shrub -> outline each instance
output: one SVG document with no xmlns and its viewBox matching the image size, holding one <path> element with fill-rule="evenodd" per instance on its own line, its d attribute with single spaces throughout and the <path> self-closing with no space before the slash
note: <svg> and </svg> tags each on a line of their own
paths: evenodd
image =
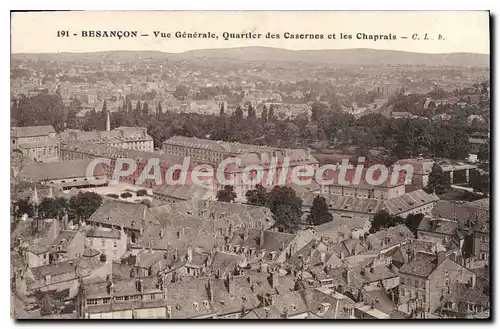
<svg viewBox="0 0 500 329">
<path fill-rule="evenodd" d="M 130 192 L 125 192 L 120 195 L 122 199 L 123 198 L 129 198 L 133 196 Z"/>
<path fill-rule="evenodd" d="M 106 194 L 107 197 L 109 197 L 117 199 L 119 196 L 117 194 L 109 193 L 111 194 Z"/>
<path fill-rule="evenodd" d="M 148 194 L 146 190 L 144 189 L 140 189 L 142 190 L 138 190 L 136 193 L 136 194 L 138 197 L 143 196 L 147 196 Z"/>
</svg>

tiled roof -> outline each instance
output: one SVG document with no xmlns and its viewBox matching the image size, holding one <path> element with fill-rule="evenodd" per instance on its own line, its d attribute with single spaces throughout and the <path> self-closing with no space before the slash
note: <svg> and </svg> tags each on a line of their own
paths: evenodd
<svg viewBox="0 0 500 329">
<path fill-rule="evenodd" d="M 489 231 L 489 218 L 490 216 L 489 209 L 479 206 L 468 204 L 469 203 L 463 204 L 447 201 L 438 201 L 434 207 L 433 212 L 432 210 L 433 215 L 439 218 L 443 218 L 452 219 L 458 221 L 460 227 L 469 227 L 468 224 L 470 222 L 474 230 L 481 232 L 488 233 Z"/>
<path fill-rule="evenodd" d="M 22 169 L 20 176 L 30 181 L 35 182 L 50 180 L 82 178 L 87 176 L 87 170 L 92 160 L 76 160 L 60 162 L 56 162 L 36 163 L 30 164 Z M 104 176 L 106 173 L 102 164 L 98 164 L 93 171 L 93 176 Z"/>
<path fill-rule="evenodd" d="M 112 142 L 115 140 L 120 142 L 143 141 L 152 141 L 152 137 L 148 134 L 146 128 L 136 127 L 119 127 L 109 131 L 89 131 L 67 130 L 59 134 L 59 139 L 66 141 L 73 141 L 97 143 L 103 143 Z"/>
<path fill-rule="evenodd" d="M 454 220 L 446 219 L 433 218 L 429 217 L 424 217 L 420 223 L 417 231 L 422 231 L 431 232 L 448 235 L 453 235 L 457 232 L 458 226 L 458 222 Z"/>
<path fill-rule="evenodd" d="M 406 225 L 402 224 L 397 226 L 388 228 L 369 235 L 365 238 L 371 247 L 371 249 L 376 250 L 382 248 L 387 248 L 409 240 L 414 238 L 414 234 L 410 231 Z"/>
<path fill-rule="evenodd" d="M 96 157 L 105 157 L 113 159 L 116 158 L 130 158 L 135 160 L 144 162 L 150 159 L 159 159 L 160 164 L 182 164 L 184 159 L 183 157 L 167 155 L 161 152 L 149 152 L 130 149 L 99 144 L 68 141 L 61 144 L 61 150 L 66 150 L 74 152 L 78 152 L 92 155 Z M 197 165 L 192 159 L 190 162 L 190 167 L 192 168 Z"/>
<path fill-rule="evenodd" d="M 59 262 L 57 263 L 30 268 L 31 273 L 33 274 L 34 278 L 39 280 L 41 279 L 45 279 L 46 276 L 53 276 L 62 274 L 70 272 L 76 272 L 78 264 L 78 262 L 69 260 L 67 261 Z"/>
<path fill-rule="evenodd" d="M 244 256 L 226 252 L 216 251 L 212 259 L 210 264 L 210 268 L 213 274 L 217 274 L 220 277 L 225 277 L 241 263 L 245 260 Z"/>
<path fill-rule="evenodd" d="M 52 244 L 52 250 L 55 251 L 61 251 L 66 252 L 68 247 L 74 238 L 78 233 L 77 231 L 61 231 Z"/>
<path fill-rule="evenodd" d="M 87 220 L 88 223 L 99 223 L 105 225 L 112 225 L 126 228 L 128 229 L 139 230 L 154 221 L 146 205 L 121 201 L 113 199 L 105 199 L 102 204 Z"/>
<path fill-rule="evenodd" d="M 38 136 L 47 135 L 50 133 L 55 133 L 55 131 L 52 125 L 44 125 L 40 126 L 34 126 L 16 127 L 12 127 L 11 130 L 11 136 L 14 137 L 33 137 Z"/>
<path fill-rule="evenodd" d="M 248 248 L 254 248 L 257 250 L 264 250 L 268 252 L 280 252 L 290 244 L 298 235 L 293 234 L 271 231 L 252 228 L 242 228 L 235 232 L 230 244 Z"/>
<path fill-rule="evenodd" d="M 432 254 L 422 253 L 417 253 L 414 258 L 407 263 L 402 266 L 399 271 L 401 273 L 405 273 L 427 278 L 435 269 L 437 265 L 437 259 L 436 255 Z"/>
<path fill-rule="evenodd" d="M 153 190 L 153 194 L 176 199 L 183 200 L 198 200 L 207 199 L 213 196 L 212 190 L 198 185 L 157 185 Z"/>
</svg>

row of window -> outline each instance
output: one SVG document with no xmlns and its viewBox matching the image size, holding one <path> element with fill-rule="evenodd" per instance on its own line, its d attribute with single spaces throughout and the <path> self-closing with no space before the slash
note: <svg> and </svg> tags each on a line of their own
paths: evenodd
<svg viewBox="0 0 500 329">
<path fill-rule="evenodd" d="M 415 298 L 425 303 L 426 301 L 426 293 L 424 292 L 417 291 L 410 289 L 404 288 L 406 287 L 401 287 L 400 292 L 400 296 L 403 297 L 407 297 L 411 299 Z"/>
<path fill-rule="evenodd" d="M 401 277 L 400 280 L 400 284 L 403 285 L 412 286 L 416 288 L 420 288 L 424 290 L 426 289 L 425 280 L 414 279 Z"/>
<path fill-rule="evenodd" d="M 101 246 L 105 247 L 106 245 L 106 239 L 101 239 Z M 93 247 L 93 239 L 89 239 L 88 242 L 89 240 L 89 246 Z M 117 246 L 117 242 L 115 239 L 113 242 L 113 247 L 116 248 L 117 248 L 118 244 Z"/>
</svg>

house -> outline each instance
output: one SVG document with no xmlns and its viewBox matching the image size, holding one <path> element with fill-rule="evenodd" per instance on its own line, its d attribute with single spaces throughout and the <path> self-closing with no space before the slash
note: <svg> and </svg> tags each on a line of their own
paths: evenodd
<svg viewBox="0 0 500 329">
<path fill-rule="evenodd" d="M 436 205 L 432 215 L 442 218 L 450 219 L 456 221 L 460 229 L 468 233 L 465 239 L 464 245 L 465 252 L 463 256 L 469 259 L 469 267 L 479 268 L 489 264 L 490 252 L 490 231 L 489 224 L 490 216 L 489 207 L 485 206 L 486 202 L 484 200 L 476 203 L 468 203 L 460 204 L 448 201 L 440 200 Z"/>
<path fill-rule="evenodd" d="M 19 225 L 16 231 L 20 233 L 13 236 L 15 245 L 22 250 L 23 257 L 30 268 L 49 264 L 51 260 L 50 255 L 52 251 L 52 246 L 60 232 L 60 224 L 58 219 L 47 219 L 43 220 L 36 219 L 23 222 L 23 225 Z"/>
<path fill-rule="evenodd" d="M 165 295 L 166 291 L 161 277 L 139 277 L 126 280 L 113 280 L 109 274 L 106 279 L 98 282 L 94 282 L 81 285 L 77 295 L 76 310 L 79 318 L 88 319 L 141 319 L 166 318 Z"/>
<path fill-rule="evenodd" d="M 299 195 L 303 201 L 303 211 L 309 213 L 314 200 L 318 195 L 326 199 L 330 212 L 339 214 L 345 217 L 363 217 L 371 219 L 380 211 L 385 211 L 394 216 L 398 216 L 405 217 L 410 214 L 427 213 L 431 212 L 436 202 L 439 198 L 432 194 L 428 194 L 424 191 L 420 189 L 399 196 L 384 200 L 364 198 L 358 198 L 354 196 L 344 196 L 332 194 L 318 194 L 305 192 Z"/>
<path fill-rule="evenodd" d="M 85 245 L 90 248 L 99 251 L 100 255 L 105 254 L 107 261 L 120 261 L 121 257 L 126 253 L 127 249 L 128 238 L 122 226 L 120 230 L 113 228 L 98 227 L 94 228 L 89 228 L 85 233 L 86 242 Z"/>
<path fill-rule="evenodd" d="M 368 233 L 372 224 L 369 219 L 365 217 L 359 217 L 355 216 L 351 218 L 345 218 L 340 215 L 334 214 L 332 221 L 312 227 L 316 234 L 326 239 L 333 244 L 348 239 L 358 239 Z"/>
<path fill-rule="evenodd" d="M 47 125 L 43 126 L 37 126 L 15 127 L 11 127 L 11 148 L 19 150 L 34 160 L 44 162 L 57 160 L 59 155 L 59 142 L 56 137 L 56 132 L 52 125 Z"/>
<path fill-rule="evenodd" d="M 49 258 L 49 262 L 56 262 L 62 260 L 69 260 L 76 259 L 81 257 L 85 251 L 85 235 L 83 231 L 62 230 L 56 238 L 52 243 L 51 248 L 51 252 Z"/>
<path fill-rule="evenodd" d="M 473 288 L 476 284 L 476 278 L 475 273 L 459 264 L 446 257 L 444 251 L 436 254 L 426 253 L 418 253 L 399 269 L 400 281 L 399 295 L 400 307 L 400 311 L 408 314 L 417 313 L 424 317 L 429 314 L 434 312 L 440 307 L 442 298 L 451 290 L 451 286 L 455 283 L 463 283 L 468 284 Z"/>
<path fill-rule="evenodd" d="M 450 286 L 449 292 L 447 291 L 442 300 L 438 312 L 439 314 L 445 317 L 472 318 L 478 317 L 482 313 L 489 317 L 490 305 L 489 297 L 480 290 L 477 286 L 473 287 L 469 284 L 465 283 L 455 283 Z"/>
<path fill-rule="evenodd" d="M 152 224 L 157 223 L 157 221 L 151 214 L 147 206 L 143 204 L 131 203 L 114 199 L 105 199 L 101 205 L 89 218 L 85 220 L 85 224 L 94 227 L 100 227 L 110 229 L 114 229 L 119 231 L 123 230 L 127 235 L 130 243 L 134 244 L 146 226 Z"/>
<path fill-rule="evenodd" d="M 253 228 L 246 227 L 235 231 L 231 240 L 224 246 L 225 250 L 237 253 L 241 253 L 247 255 L 248 259 L 259 259 L 271 262 L 283 263 L 313 239 L 316 238 L 312 232 L 306 231 L 301 231 L 297 234 L 292 234 Z"/>
</svg>

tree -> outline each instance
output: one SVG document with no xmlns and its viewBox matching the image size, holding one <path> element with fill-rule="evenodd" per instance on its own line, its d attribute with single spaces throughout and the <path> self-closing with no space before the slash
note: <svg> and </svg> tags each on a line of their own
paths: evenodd
<svg viewBox="0 0 500 329">
<path fill-rule="evenodd" d="M 275 221 L 275 225 L 281 233 L 282 232 L 295 233 L 299 227 L 302 214 L 302 201 L 296 194 L 295 190 L 287 186 L 275 186 L 268 194 L 268 206 L 273 214 L 273 217 Z"/>
<path fill-rule="evenodd" d="M 238 106 L 235 111 L 233 115 L 233 118 L 234 116 L 236 122 L 241 122 L 242 119 L 243 121 L 243 111 L 241 107 L 239 106 Z"/>
<path fill-rule="evenodd" d="M 133 113 L 132 112 L 132 104 L 131 100 L 129 100 L 127 101 L 127 105 L 126 112 L 129 114 Z"/>
<path fill-rule="evenodd" d="M 101 206 L 102 202 L 102 197 L 94 192 L 81 192 L 77 195 L 72 197 L 69 202 L 69 207 L 68 216 L 72 219 L 76 219 L 78 222 L 87 219 Z"/>
<path fill-rule="evenodd" d="M 261 206 L 265 206 L 267 203 L 267 192 L 265 188 L 261 185 L 259 184 L 260 185 L 256 185 L 256 188 L 252 190 L 247 191 L 246 193 L 247 203 L 253 205 Z"/>
<path fill-rule="evenodd" d="M 275 225 L 279 232 L 283 232 L 295 234 L 300 226 L 300 218 L 296 209 L 293 205 L 284 203 L 282 204 L 278 204 L 275 209 L 275 212 L 273 217 L 275 221 Z"/>
<path fill-rule="evenodd" d="M 404 223 L 405 221 L 404 219 L 398 216 L 393 216 L 388 213 L 389 212 L 383 211 L 379 211 L 381 212 L 376 213 L 373 219 L 371 224 L 370 233 L 374 233 L 379 231 L 379 230 L 388 228 L 396 226 Z"/>
<path fill-rule="evenodd" d="M 159 100 L 156 111 L 157 117 L 158 118 L 160 118 L 163 113 L 161 103 Z"/>
<path fill-rule="evenodd" d="M 309 222 L 313 225 L 318 225 L 329 222 L 333 220 L 333 216 L 329 211 L 325 198 L 321 197 L 322 196 L 318 196 L 313 200 L 313 204 L 311 208 L 310 214 L 308 217 Z"/>
<path fill-rule="evenodd" d="M 444 173 L 440 165 L 435 162 L 429 175 L 427 190 L 430 193 L 443 194 L 447 192 L 451 187 L 450 178 L 448 174 Z"/>
<path fill-rule="evenodd" d="M 225 115 L 224 108 L 224 103 L 221 103 L 220 108 L 220 115 L 221 117 Z"/>
<path fill-rule="evenodd" d="M 252 105 L 251 103 L 248 107 L 247 112 L 247 117 L 250 119 L 256 119 L 256 114 L 255 110 Z"/>
<path fill-rule="evenodd" d="M 218 201 L 226 202 L 231 203 L 229 202 L 234 202 L 237 196 L 236 192 L 234 190 L 234 186 L 230 185 L 225 185 L 223 189 L 218 191 L 216 196 Z"/>
<path fill-rule="evenodd" d="M 276 116 L 274 106 L 274 104 L 271 104 L 269 109 L 267 117 L 267 121 L 275 121 L 277 119 Z"/>
<path fill-rule="evenodd" d="M 149 209 L 150 208 L 153 206 L 151 201 L 152 200 L 144 199 L 140 201 L 140 204 L 146 205 Z"/>
<path fill-rule="evenodd" d="M 488 195 L 489 193 L 490 178 L 488 173 L 482 173 L 478 170 L 475 170 L 471 172 L 470 179 L 470 184 L 472 188 L 473 188 L 475 192 L 479 192 Z"/>
<path fill-rule="evenodd" d="M 132 194 L 129 192 L 125 192 L 120 195 L 122 199 L 123 198 L 128 198 L 132 197 Z"/>
<path fill-rule="evenodd" d="M 490 148 L 489 141 L 485 142 L 487 143 L 481 144 L 481 145 L 477 156 L 479 161 L 484 162 L 489 162 L 490 154 Z"/>
<path fill-rule="evenodd" d="M 147 196 L 148 195 L 147 190 L 143 189 L 141 189 L 137 191 L 136 194 L 139 197 L 143 196 Z"/>
<path fill-rule="evenodd" d="M 140 116 L 141 114 L 141 107 L 142 109 L 140 101 L 137 101 L 136 106 L 135 113 L 136 117 Z"/>
<path fill-rule="evenodd" d="M 148 104 L 147 102 L 144 102 L 142 109 L 143 118 L 148 118 L 149 113 Z"/>
<path fill-rule="evenodd" d="M 24 198 L 26 199 L 21 199 L 14 203 L 14 216 L 18 218 L 22 217 L 25 213 L 28 217 L 33 217 L 34 215 L 34 208 L 32 204 L 30 202 L 29 198 Z"/>
<path fill-rule="evenodd" d="M 57 309 L 55 306 L 55 301 L 52 297 L 51 299 L 50 295 L 46 292 L 39 302 L 40 310 L 40 315 L 44 316 L 45 315 L 49 315 L 54 313 Z"/>
<path fill-rule="evenodd" d="M 261 121 L 264 123 L 266 123 L 268 119 L 268 111 L 266 105 L 264 105 L 261 113 Z"/>
<path fill-rule="evenodd" d="M 415 234 L 416 237 L 417 231 L 417 230 L 424 216 L 422 213 L 417 213 L 419 214 L 410 214 L 406 217 L 405 221 L 405 225 Z"/>
<path fill-rule="evenodd" d="M 173 94 L 174 97 L 180 100 L 185 100 L 189 93 L 189 90 L 187 86 L 180 85 L 178 86 L 177 86 Z"/>
</svg>

